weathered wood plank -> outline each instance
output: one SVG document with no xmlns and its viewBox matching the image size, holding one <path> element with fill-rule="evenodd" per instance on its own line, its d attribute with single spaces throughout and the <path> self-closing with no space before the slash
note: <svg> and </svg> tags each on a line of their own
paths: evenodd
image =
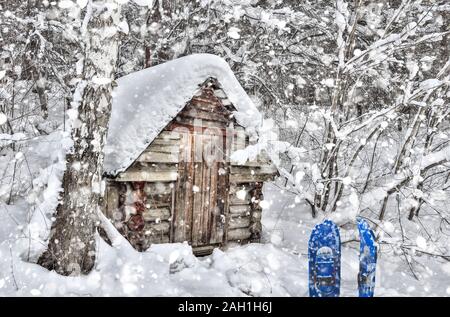
<svg viewBox="0 0 450 317">
<path fill-rule="evenodd" d="M 186 236 L 189 241 L 191 240 L 193 229 L 193 208 L 194 200 L 193 189 L 195 174 L 195 163 L 193 159 L 194 157 L 194 153 L 192 150 L 190 154 L 192 159 L 187 163 L 188 172 L 188 176 L 186 190 L 185 194 L 186 200 L 185 204 L 186 204 L 185 212 L 186 226 Z M 189 133 L 188 138 L 185 139 L 193 150 L 194 139 L 194 135 L 190 134 Z"/>
<path fill-rule="evenodd" d="M 187 108 L 196 107 L 201 107 L 199 106 L 209 109 L 215 109 L 220 107 L 220 99 L 215 96 L 214 95 L 212 91 L 205 94 L 204 92 L 201 96 L 197 96 L 193 97 Z"/>
<path fill-rule="evenodd" d="M 146 208 L 149 209 L 156 209 L 166 207 L 170 207 L 172 202 L 172 195 L 171 193 L 167 194 L 158 194 L 158 195 L 149 193 L 151 194 L 147 194 L 146 201 Z"/>
<path fill-rule="evenodd" d="M 138 170 L 155 172 L 164 171 L 177 171 L 178 167 L 177 163 L 164 163 L 144 162 L 136 162 L 128 169 L 131 170 Z"/>
<path fill-rule="evenodd" d="M 169 233 L 170 225 L 171 224 L 167 221 L 163 221 L 158 223 L 154 222 L 147 222 L 145 225 L 144 230 L 143 230 L 145 235 L 159 235 L 163 234 L 165 235 Z"/>
<path fill-rule="evenodd" d="M 236 197 L 236 195 L 230 195 L 229 201 L 230 199 L 230 204 L 235 206 L 242 205 L 248 205 L 250 202 L 251 198 L 249 197 L 244 200 L 242 200 Z"/>
<path fill-rule="evenodd" d="M 228 181 L 228 173 L 221 173 L 217 175 L 216 193 L 215 202 L 216 200 L 215 222 L 216 230 L 213 236 L 212 235 L 211 243 L 221 243 L 226 242 L 226 234 L 227 222 L 229 201 L 229 197 L 228 190 L 229 192 Z M 218 163 L 218 171 L 227 169 L 227 163 L 220 162 L 222 163 Z"/>
<path fill-rule="evenodd" d="M 168 182 L 166 183 L 160 182 L 156 183 L 146 183 L 144 187 L 144 190 L 148 196 L 151 195 L 167 195 L 172 193 L 172 188 L 175 186 L 173 182 Z"/>
<path fill-rule="evenodd" d="M 146 209 L 143 213 L 143 217 L 145 221 L 160 221 L 167 220 L 169 219 L 171 215 L 170 210 L 169 208 L 158 208 L 156 209 Z"/>
<path fill-rule="evenodd" d="M 114 219 L 114 213 L 119 207 L 119 191 L 117 187 L 113 184 L 109 184 L 107 185 L 106 196 L 106 202 L 105 215 L 110 219 Z"/>
<path fill-rule="evenodd" d="M 192 197 L 193 199 L 192 190 L 194 177 L 193 152 L 189 152 L 190 159 L 184 162 L 179 163 L 179 174 L 180 176 L 176 184 L 176 193 L 174 213 L 173 215 L 174 226 L 171 238 L 173 242 L 191 241 L 192 223 Z M 182 145 L 188 148 L 192 148 L 193 140 L 193 134 L 185 134 L 182 140 Z"/>
<path fill-rule="evenodd" d="M 271 165 L 270 160 L 269 158 L 265 158 L 261 156 L 257 155 L 255 159 L 246 161 L 242 164 L 236 161 L 231 161 L 231 165 L 233 166 L 252 167 L 259 167 L 265 169 L 276 170 L 276 168 L 272 163 Z"/>
<path fill-rule="evenodd" d="M 194 167 L 194 184 L 193 191 L 191 194 L 193 197 L 193 210 L 192 215 L 193 213 L 192 234 L 192 245 L 197 246 L 202 244 L 203 228 L 202 224 L 203 224 L 202 199 L 202 191 L 203 171 L 204 163 L 196 163 Z"/>
<path fill-rule="evenodd" d="M 212 110 L 207 111 L 200 109 L 189 109 L 189 110 L 181 112 L 183 113 L 178 114 L 183 117 L 199 119 L 211 121 L 216 121 L 224 123 L 228 123 L 230 121 L 226 113 L 223 113 Z"/>
<path fill-rule="evenodd" d="M 252 207 L 251 223 L 249 228 L 252 235 L 251 237 L 252 241 L 260 241 L 262 229 L 262 225 L 260 219 L 260 217 L 262 210 L 261 206 L 259 205 L 259 201 L 263 200 L 263 195 L 262 190 L 263 184 L 258 182 L 255 186 L 254 190 L 252 191 L 251 195 L 255 197 L 255 201 L 253 201 L 251 205 Z"/>
<path fill-rule="evenodd" d="M 179 146 L 180 144 L 180 139 L 158 138 L 160 137 L 156 138 L 155 138 L 151 144 L 148 146 L 158 146 L 156 145 L 165 146 Z"/>
<path fill-rule="evenodd" d="M 277 170 L 275 166 L 271 165 L 257 165 L 256 163 L 248 162 L 250 164 L 254 164 L 254 166 L 248 165 L 237 165 L 235 164 L 231 166 L 230 171 L 231 174 L 247 174 L 251 175 L 262 174 L 277 174 Z"/>
<path fill-rule="evenodd" d="M 240 228 L 236 229 L 233 229 L 228 231 L 228 241 L 245 240 L 250 238 L 251 237 L 251 233 L 249 229 L 247 228 Z"/>
<path fill-rule="evenodd" d="M 210 234 L 209 239 L 209 243 L 221 243 L 223 238 L 223 228 L 221 220 L 221 215 L 223 211 L 220 207 L 218 203 L 219 187 L 220 179 L 219 170 L 223 164 L 220 163 L 214 163 L 211 170 L 211 184 L 209 202 L 210 200 L 210 219 L 209 230 Z"/>
<path fill-rule="evenodd" d="M 250 216 L 245 217 L 241 217 L 239 216 L 237 217 L 231 217 L 229 223 L 229 228 L 230 230 L 240 228 L 246 228 L 250 226 Z"/>
<path fill-rule="evenodd" d="M 232 165 L 230 168 L 230 173 L 233 174 L 249 174 L 251 175 L 256 174 L 260 174 L 261 172 L 260 166 L 248 166 L 236 165 Z"/>
<path fill-rule="evenodd" d="M 179 164 L 179 171 L 180 177 L 176 184 L 176 190 L 175 207 L 173 216 L 174 220 L 174 227 L 171 238 L 173 242 L 191 241 L 192 223 L 192 203 L 193 169 L 193 161 L 190 162 L 184 162 Z M 186 140 L 190 142 L 191 137 Z"/>
<path fill-rule="evenodd" d="M 164 130 L 154 139 L 157 140 L 180 140 L 180 135 L 179 133 L 175 131 Z"/>
<path fill-rule="evenodd" d="M 217 215 L 216 197 L 217 193 L 218 170 L 217 163 L 215 162 L 209 165 L 210 173 L 210 178 L 208 196 L 208 201 L 209 205 L 208 212 L 208 225 L 207 229 L 208 233 L 207 238 L 207 242 L 210 243 L 213 237 L 216 233 L 217 225 L 216 223 Z"/>
<path fill-rule="evenodd" d="M 260 182 L 269 180 L 273 180 L 278 174 L 277 170 L 274 166 L 264 165 L 259 167 L 249 167 L 235 166 L 231 166 L 230 171 L 231 175 L 230 180 L 232 182 L 238 183 Z"/>
<path fill-rule="evenodd" d="M 143 153 L 153 152 L 157 153 L 161 153 L 178 154 L 180 150 L 180 145 L 178 144 L 152 144 L 148 146 L 148 147 Z"/>
<path fill-rule="evenodd" d="M 216 111 L 220 111 L 220 102 L 218 98 L 217 101 L 218 102 L 209 103 L 211 102 L 201 102 L 189 103 L 184 110 L 184 111 L 195 110 L 208 111 L 206 112 Z"/>
<path fill-rule="evenodd" d="M 116 181 L 127 182 L 139 181 L 152 182 L 168 182 L 177 181 L 178 173 L 174 171 L 160 172 L 151 172 L 143 170 L 129 170 L 117 176 Z"/>
<path fill-rule="evenodd" d="M 224 130 L 228 127 L 226 122 L 222 122 L 203 119 L 202 121 L 201 119 L 201 126 L 199 127 L 206 128 L 218 128 L 222 130 Z M 181 124 L 188 126 L 197 126 L 200 124 L 200 120 L 196 120 L 192 118 L 186 117 L 177 117 L 176 123 Z"/>
<path fill-rule="evenodd" d="M 242 167 L 256 168 L 261 166 L 261 162 L 259 162 L 255 160 L 256 161 L 246 161 L 245 163 L 241 164 L 239 162 L 235 161 L 231 161 L 230 164 L 231 166 Z"/>
<path fill-rule="evenodd" d="M 171 206 L 170 204 L 171 215 L 170 220 L 172 224 L 171 229 L 169 233 L 169 238 L 170 242 L 173 242 L 173 231 L 175 228 L 174 214 L 176 211 L 176 186 L 173 186 L 176 184 L 173 184 L 172 189 Z"/>
<path fill-rule="evenodd" d="M 203 165 L 202 186 L 201 190 L 202 198 L 202 233 L 201 244 L 209 244 L 210 242 L 212 217 L 211 212 L 211 205 L 210 196 L 212 180 L 212 167 L 206 163 L 202 163 Z"/>
<path fill-rule="evenodd" d="M 179 161 L 179 152 L 173 153 L 163 153 L 157 152 L 150 151 L 146 152 L 143 152 L 137 159 L 138 162 L 145 162 L 164 163 L 178 163 Z"/>
<path fill-rule="evenodd" d="M 174 224 L 173 229 L 171 236 L 171 242 L 182 242 L 186 240 L 186 234 L 185 225 L 186 227 L 185 218 L 186 211 L 185 206 L 185 195 L 186 191 L 185 187 L 188 186 L 187 175 L 186 167 L 187 163 L 183 162 L 179 164 L 179 171 L 178 169 L 179 177 L 176 183 L 176 187 L 175 194 L 176 192 L 174 213 L 172 220 Z"/>
<path fill-rule="evenodd" d="M 229 208 L 231 214 L 234 215 L 242 215 L 240 216 L 250 215 L 251 210 L 251 206 L 249 205 L 230 205 Z"/>
<path fill-rule="evenodd" d="M 269 181 L 274 179 L 275 175 L 271 174 L 260 174 L 250 175 L 246 174 L 242 175 L 238 174 L 233 174 L 235 175 L 230 175 L 230 182 L 235 184 L 253 182 L 262 182 Z"/>
</svg>

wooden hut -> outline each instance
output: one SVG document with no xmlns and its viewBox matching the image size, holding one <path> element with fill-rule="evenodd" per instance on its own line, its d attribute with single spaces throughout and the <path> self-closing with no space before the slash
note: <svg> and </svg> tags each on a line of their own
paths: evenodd
<svg viewBox="0 0 450 317">
<path fill-rule="evenodd" d="M 262 188 L 264 181 L 273 179 L 277 172 L 264 151 L 258 151 L 248 160 L 233 160 L 238 152 L 245 156 L 249 145 L 254 150 L 261 116 L 234 76 L 227 63 L 219 57 L 207 54 L 196 54 L 171 61 L 121 78 L 114 92 L 111 119 L 105 150 L 105 171 L 106 187 L 104 213 L 137 250 L 145 250 L 153 243 L 189 242 L 197 255 L 209 254 L 214 247 L 224 247 L 233 242 L 246 243 L 260 240 L 262 211 L 259 203 L 262 199 Z"/>
</svg>

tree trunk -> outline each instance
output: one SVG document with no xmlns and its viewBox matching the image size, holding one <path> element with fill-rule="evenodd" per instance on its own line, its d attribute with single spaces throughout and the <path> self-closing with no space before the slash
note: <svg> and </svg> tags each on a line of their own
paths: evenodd
<svg viewBox="0 0 450 317">
<path fill-rule="evenodd" d="M 38 263 L 63 275 L 76 275 L 88 273 L 94 267 L 95 257 L 95 230 L 101 197 L 101 190 L 103 155 L 103 147 L 105 142 L 111 107 L 111 95 L 118 51 L 117 32 L 110 32 L 118 21 L 120 14 L 120 8 L 114 0 L 92 1 L 89 5 L 85 19 L 87 23 L 85 60 L 83 74 L 84 80 L 80 82 L 77 90 L 82 97 L 79 103 L 75 94 L 72 109 L 78 111 L 78 118 L 72 122 L 72 128 L 73 150 L 66 157 L 67 166 L 63 179 L 64 195 L 56 211 L 56 219 L 52 226 L 48 250 L 39 258 Z"/>
</svg>

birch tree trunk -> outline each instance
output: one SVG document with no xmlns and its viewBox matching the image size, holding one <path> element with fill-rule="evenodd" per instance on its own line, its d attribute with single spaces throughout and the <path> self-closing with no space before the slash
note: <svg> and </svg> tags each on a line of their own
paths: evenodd
<svg viewBox="0 0 450 317">
<path fill-rule="evenodd" d="M 83 79 L 77 88 L 71 110 L 73 149 L 66 157 L 67 166 L 63 179 L 64 195 L 56 211 L 56 219 L 52 226 L 48 249 L 40 258 L 38 263 L 47 268 L 63 275 L 76 275 L 88 273 L 94 267 L 95 257 L 95 232 L 98 211 L 100 207 L 103 157 L 103 151 L 111 109 L 111 94 L 118 52 L 118 36 L 116 26 L 120 16 L 120 7 L 115 0 L 105 0 L 101 1 L 90 1 L 82 29 L 86 40 L 83 75 Z"/>
</svg>

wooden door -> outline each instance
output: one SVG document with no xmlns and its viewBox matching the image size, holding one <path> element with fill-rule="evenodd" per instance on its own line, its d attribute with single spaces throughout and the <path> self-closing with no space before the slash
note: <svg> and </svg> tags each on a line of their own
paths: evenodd
<svg viewBox="0 0 450 317">
<path fill-rule="evenodd" d="M 217 245 L 223 243 L 225 219 L 228 193 L 228 167 L 225 161 L 225 144 L 222 140 L 222 136 L 214 133 L 195 133 L 191 131 L 182 137 L 183 149 L 190 149 L 190 153 L 179 163 L 179 179 L 177 183 L 175 203 L 173 232 L 174 242 L 189 241 L 193 247 L 197 247 L 209 245 Z"/>
</svg>

